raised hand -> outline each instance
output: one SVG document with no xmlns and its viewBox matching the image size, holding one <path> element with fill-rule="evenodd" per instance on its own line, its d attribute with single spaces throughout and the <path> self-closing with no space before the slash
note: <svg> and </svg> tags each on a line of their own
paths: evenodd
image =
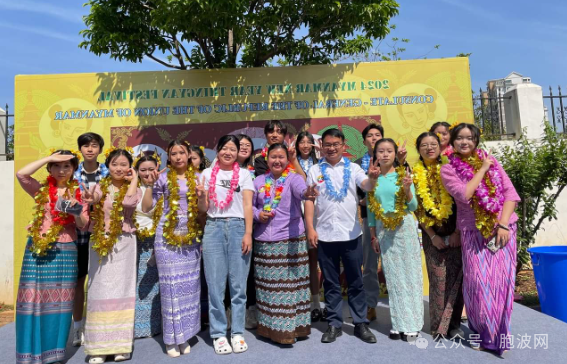
<svg viewBox="0 0 567 364">
<path fill-rule="evenodd" d="M 411 191 L 411 187 L 413 180 L 409 167 L 406 167 L 405 173 L 404 177 L 402 181 L 404 190 L 406 193 L 407 194 Z"/>
<path fill-rule="evenodd" d="M 308 186 L 304 194 L 306 200 L 316 201 L 314 200 L 319 196 L 319 192 L 317 184 L 313 183 L 315 184 Z"/>
<path fill-rule="evenodd" d="M 53 163 L 57 163 L 71 160 L 71 159 L 75 158 L 75 156 L 71 154 L 68 154 L 62 155 L 60 151 L 56 153 L 49 156 L 49 162 Z"/>
<path fill-rule="evenodd" d="M 201 180 L 196 184 L 196 194 L 198 198 L 199 199 L 200 199 L 204 198 L 206 194 L 205 183 L 205 176 L 203 176 Z"/>
<path fill-rule="evenodd" d="M 407 142 L 405 139 L 401 147 L 398 148 L 398 154 L 397 152 L 398 161 L 401 163 L 399 164 L 404 164 L 406 160 L 407 154 L 406 146 Z"/>
<path fill-rule="evenodd" d="M 167 170 L 167 168 L 165 168 L 160 171 L 154 170 L 148 175 L 147 180 L 149 185 L 153 185 L 159 178 L 159 176 Z"/>
<path fill-rule="evenodd" d="M 377 180 L 380 174 L 380 169 L 379 162 L 377 159 L 375 162 L 373 158 L 371 158 L 370 161 L 368 171 L 367 173 L 369 178 L 375 180 Z"/>
<path fill-rule="evenodd" d="M 132 180 L 137 180 L 138 176 L 136 170 L 133 168 L 129 168 L 128 172 L 124 177 L 125 180 L 129 182 L 134 181 Z"/>
<path fill-rule="evenodd" d="M 82 198 L 83 202 L 89 204 L 93 204 L 94 200 L 94 191 L 95 187 L 94 184 L 90 190 L 84 183 L 81 183 L 82 189 L 83 189 L 82 194 Z"/>
<path fill-rule="evenodd" d="M 483 165 L 482 163 L 481 169 L 485 171 L 485 172 L 489 170 L 490 167 L 494 165 L 494 160 L 489 152 L 487 152 L 483 160 Z"/>
<path fill-rule="evenodd" d="M 296 140 L 294 140 L 289 144 L 288 149 L 289 161 L 292 162 L 296 160 L 297 156 L 297 152 L 295 146 Z"/>
</svg>

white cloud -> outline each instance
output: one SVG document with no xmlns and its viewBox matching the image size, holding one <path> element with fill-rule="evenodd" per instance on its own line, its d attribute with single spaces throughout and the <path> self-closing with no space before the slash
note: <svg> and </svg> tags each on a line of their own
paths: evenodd
<svg viewBox="0 0 567 364">
<path fill-rule="evenodd" d="M 38 13 L 54 17 L 74 23 L 83 23 L 82 16 L 87 14 L 85 9 L 85 11 L 81 11 L 68 7 L 61 7 L 56 5 L 46 4 L 45 2 L 41 2 L 25 0 L 0 0 L 0 9 Z M 81 2 L 76 2 L 77 6 L 81 6 L 81 10 L 83 10 L 82 7 Z"/>
<path fill-rule="evenodd" d="M 42 36 L 55 39 L 61 40 L 73 43 L 77 45 L 80 43 L 81 39 L 78 37 L 74 37 L 67 34 L 62 33 L 50 30 L 46 28 L 37 27 L 29 26 L 25 26 L 12 24 L 5 22 L 1 22 L 0 25 L 1 28 L 5 28 L 22 32 L 25 32 Z"/>
</svg>

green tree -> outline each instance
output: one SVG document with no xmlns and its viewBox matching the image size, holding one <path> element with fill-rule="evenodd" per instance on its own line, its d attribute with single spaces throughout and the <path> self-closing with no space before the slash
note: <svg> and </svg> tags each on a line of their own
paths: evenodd
<svg viewBox="0 0 567 364">
<path fill-rule="evenodd" d="M 527 249 L 534 241 L 536 235 L 544 221 L 557 219 L 556 201 L 567 185 L 567 137 L 563 134 L 557 134 L 547 121 L 544 126 L 544 133 L 541 140 L 530 140 L 526 138 L 525 133 L 511 146 L 504 146 L 497 155 L 521 199 L 516 211 L 519 218 L 517 225 L 518 261 L 518 268 L 528 263 L 530 258 Z"/>
<path fill-rule="evenodd" d="M 255 0 L 89 0 L 90 12 L 84 19 L 87 29 L 80 31 L 84 39 L 80 46 L 97 55 L 108 54 L 114 59 L 139 62 L 148 57 L 165 66 L 176 69 L 210 68 L 259 67 L 270 65 L 275 58 L 282 64 L 292 65 L 320 64 L 329 63 L 344 56 L 360 54 L 371 48 L 374 39 L 383 39 L 390 31 L 388 24 L 391 18 L 398 14 L 399 6 L 395 0 L 353 0 L 347 1 L 325 0 L 278 0 L 270 2 Z M 167 54 L 167 62 L 159 58 L 159 54 Z"/>
<path fill-rule="evenodd" d="M 6 139 L 7 137 L 6 147 L 7 145 L 6 154 L 6 160 L 14 160 L 14 126 L 13 124 L 8 126 L 7 130 L 7 134 Z"/>
</svg>

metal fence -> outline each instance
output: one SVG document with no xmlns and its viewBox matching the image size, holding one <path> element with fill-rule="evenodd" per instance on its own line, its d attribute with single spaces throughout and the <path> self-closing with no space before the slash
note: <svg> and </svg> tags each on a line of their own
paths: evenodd
<svg viewBox="0 0 567 364">
<path fill-rule="evenodd" d="M 561 87 L 558 85 L 558 94 L 554 96 L 552 87 L 550 85 L 549 90 L 549 94 L 543 96 L 544 102 L 545 104 L 550 106 L 548 109 L 548 120 L 554 129 L 558 133 L 566 133 L 567 115 L 567 106 L 564 106 L 563 98 L 567 98 L 567 95 L 562 95 Z M 551 118 L 549 118 L 549 111 L 551 111 Z"/>
<path fill-rule="evenodd" d="M 496 140 L 507 139 L 515 136 L 515 133 L 507 133 L 505 125 L 505 104 L 511 99 L 511 95 L 507 97 L 501 94 L 494 94 L 488 91 L 484 91 L 480 88 L 479 95 L 473 95 L 473 102 L 475 123 L 481 128 L 485 139 L 490 140 Z"/>
<path fill-rule="evenodd" d="M 14 139 L 13 128 L 10 132 L 9 120 L 14 117 L 14 114 L 10 114 L 8 103 L 5 106 L 5 115 L 2 115 L 3 121 L 0 125 L 1 132 L 3 133 L 5 144 L 5 154 L 0 154 L 0 156 L 5 156 L 7 160 L 14 160 L 13 150 L 9 150 L 9 144 L 13 145 L 13 137 Z"/>
</svg>

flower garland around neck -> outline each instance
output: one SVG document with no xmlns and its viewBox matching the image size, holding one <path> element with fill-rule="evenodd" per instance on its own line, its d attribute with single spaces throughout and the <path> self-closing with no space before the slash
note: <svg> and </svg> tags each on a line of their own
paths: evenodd
<svg viewBox="0 0 567 364">
<path fill-rule="evenodd" d="M 281 201 L 281 195 L 282 195 L 285 182 L 290 173 L 296 173 L 292 167 L 289 163 L 275 183 L 275 195 L 273 199 L 271 197 L 271 190 L 274 184 L 273 178 L 271 177 L 270 173 L 266 174 L 265 183 L 263 188 L 264 194 L 264 204 L 263 211 L 267 212 L 271 212 L 276 209 Z"/>
<path fill-rule="evenodd" d="M 170 210 L 166 216 L 163 231 L 163 235 L 164 241 L 169 244 L 178 247 L 185 245 L 192 245 L 194 238 L 197 242 L 201 242 L 199 238 L 203 233 L 199 226 L 197 220 L 198 211 L 197 198 L 195 193 L 196 189 L 195 174 L 191 165 L 185 173 L 187 189 L 186 195 L 187 203 L 187 233 L 181 236 L 174 233 L 179 221 L 178 214 L 180 207 L 180 197 L 179 193 L 180 189 L 178 181 L 177 172 L 172 168 L 169 169 L 167 176 L 167 187 L 170 193 L 168 201 Z"/>
<path fill-rule="evenodd" d="M 255 177 L 255 171 L 254 166 L 250 165 L 247 165 L 247 169 L 250 173 L 251 175 L 251 177 L 254 181 Z"/>
<path fill-rule="evenodd" d="M 472 198 L 469 203 L 474 212 L 476 225 L 477 228 L 485 238 L 492 237 L 495 226 L 497 225 L 499 216 L 504 204 L 503 185 L 502 178 L 496 167 L 492 165 L 484 176 L 474 193 Z M 461 178 L 467 182 L 471 180 L 481 167 L 486 154 L 483 150 L 477 149 L 470 157 L 463 158 L 455 154 L 450 156 L 450 163 Z"/>
<path fill-rule="evenodd" d="M 100 259 L 107 256 L 112 250 L 123 230 L 124 213 L 123 212 L 123 202 L 129 187 L 130 183 L 125 181 L 119 189 L 112 197 L 112 205 L 109 218 L 110 224 L 107 231 L 105 224 L 104 213 L 104 203 L 109 194 L 109 188 L 112 184 L 111 177 L 106 177 L 101 180 L 99 184 L 101 191 L 101 197 L 98 203 L 95 204 L 91 215 L 94 222 L 92 239 L 94 243 L 92 248 L 98 253 Z"/>
<path fill-rule="evenodd" d="M 324 180 L 327 193 L 334 199 L 341 201 L 346 197 L 348 190 L 350 182 L 351 172 L 350 166 L 351 162 L 348 158 L 343 157 L 344 163 L 343 182 L 343 186 L 339 192 L 336 191 L 328 174 L 327 175 L 328 162 L 322 163 L 320 169 Z"/>
<path fill-rule="evenodd" d="M 365 171 L 363 172 L 368 173 L 368 170 L 370 165 L 371 155 L 368 153 L 367 153 L 362 157 L 361 164 L 361 168 Z"/>
<path fill-rule="evenodd" d="M 395 230 L 401 223 L 406 213 L 406 196 L 403 187 L 403 179 L 405 175 L 405 167 L 401 165 L 396 168 L 397 177 L 396 186 L 398 186 L 395 199 L 394 211 L 390 213 L 386 213 L 381 204 L 376 197 L 374 192 L 378 190 L 378 182 L 374 191 L 368 193 L 368 207 L 375 215 L 376 219 L 382 221 L 384 228 L 390 230 Z"/>
<path fill-rule="evenodd" d="M 301 166 L 304 172 L 307 173 L 313 165 L 314 164 L 313 160 L 311 156 L 310 156 L 306 159 L 304 159 L 300 157 L 298 159 Z"/>
<path fill-rule="evenodd" d="M 263 156 L 266 161 L 267 161 L 268 155 L 268 151 L 269 145 L 266 144 L 263 148 L 261 152 L 262 158 Z"/>
<path fill-rule="evenodd" d="M 224 201 L 218 201 L 216 193 L 216 181 L 217 175 L 220 169 L 219 161 L 217 161 L 214 166 L 212 170 L 211 177 L 209 184 L 209 197 L 213 202 L 216 208 L 220 210 L 224 209 L 229 206 L 232 200 L 234 192 L 238 188 L 240 165 L 236 162 L 234 162 L 232 168 L 232 176 L 230 184 L 230 188 Z"/>
<path fill-rule="evenodd" d="M 416 193 L 420 203 L 416 212 L 419 222 L 425 226 L 430 227 L 434 225 L 439 227 L 446 221 L 452 213 L 452 206 L 453 202 L 452 198 L 443 185 L 440 176 L 440 172 L 442 164 L 436 161 L 431 164 L 425 164 L 420 159 L 414 167 L 414 181 L 416 188 Z"/>
<path fill-rule="evenodd" d="M 136 229 L 136 235 L 139 240 L 144 240 L 155 235 L 156 229 L 163 213 L 164 206 L 163 199 L 162 195 L 157 202 L 152 218 L 152 226 L 149 228 L 140 228 L 139 224 L 137 220 L 137 212 L 135 212 L 134 218 L 134 222 Z"/>
<path fill-rule="evenodd" d="M 36 203 L 35 207 L 34 218 L 32 222 L 28 228 L 29 236 L 32 240 L 32 245 L 28 248 L 32 253 L 40 257 L 45 256 L 50 248 L 50 244 L 55 243 L 64 226 L 73 222 L 75 217 L 66 213 L 55 211 L 55 205 L 58 199 L 57 189 L 58 190 L 56 179 L 49 175 L 34 198 Z M 67 192 L 74 191 L 75 199 L 80 202 L 81 196 L 77 181 L 74 178 L 66 182 Z M 49 210 L 51 217 L 52 224 L 45 233 L 41 232 L 45 216 L 45 204 L 49 203 Z"/>
</svg>

